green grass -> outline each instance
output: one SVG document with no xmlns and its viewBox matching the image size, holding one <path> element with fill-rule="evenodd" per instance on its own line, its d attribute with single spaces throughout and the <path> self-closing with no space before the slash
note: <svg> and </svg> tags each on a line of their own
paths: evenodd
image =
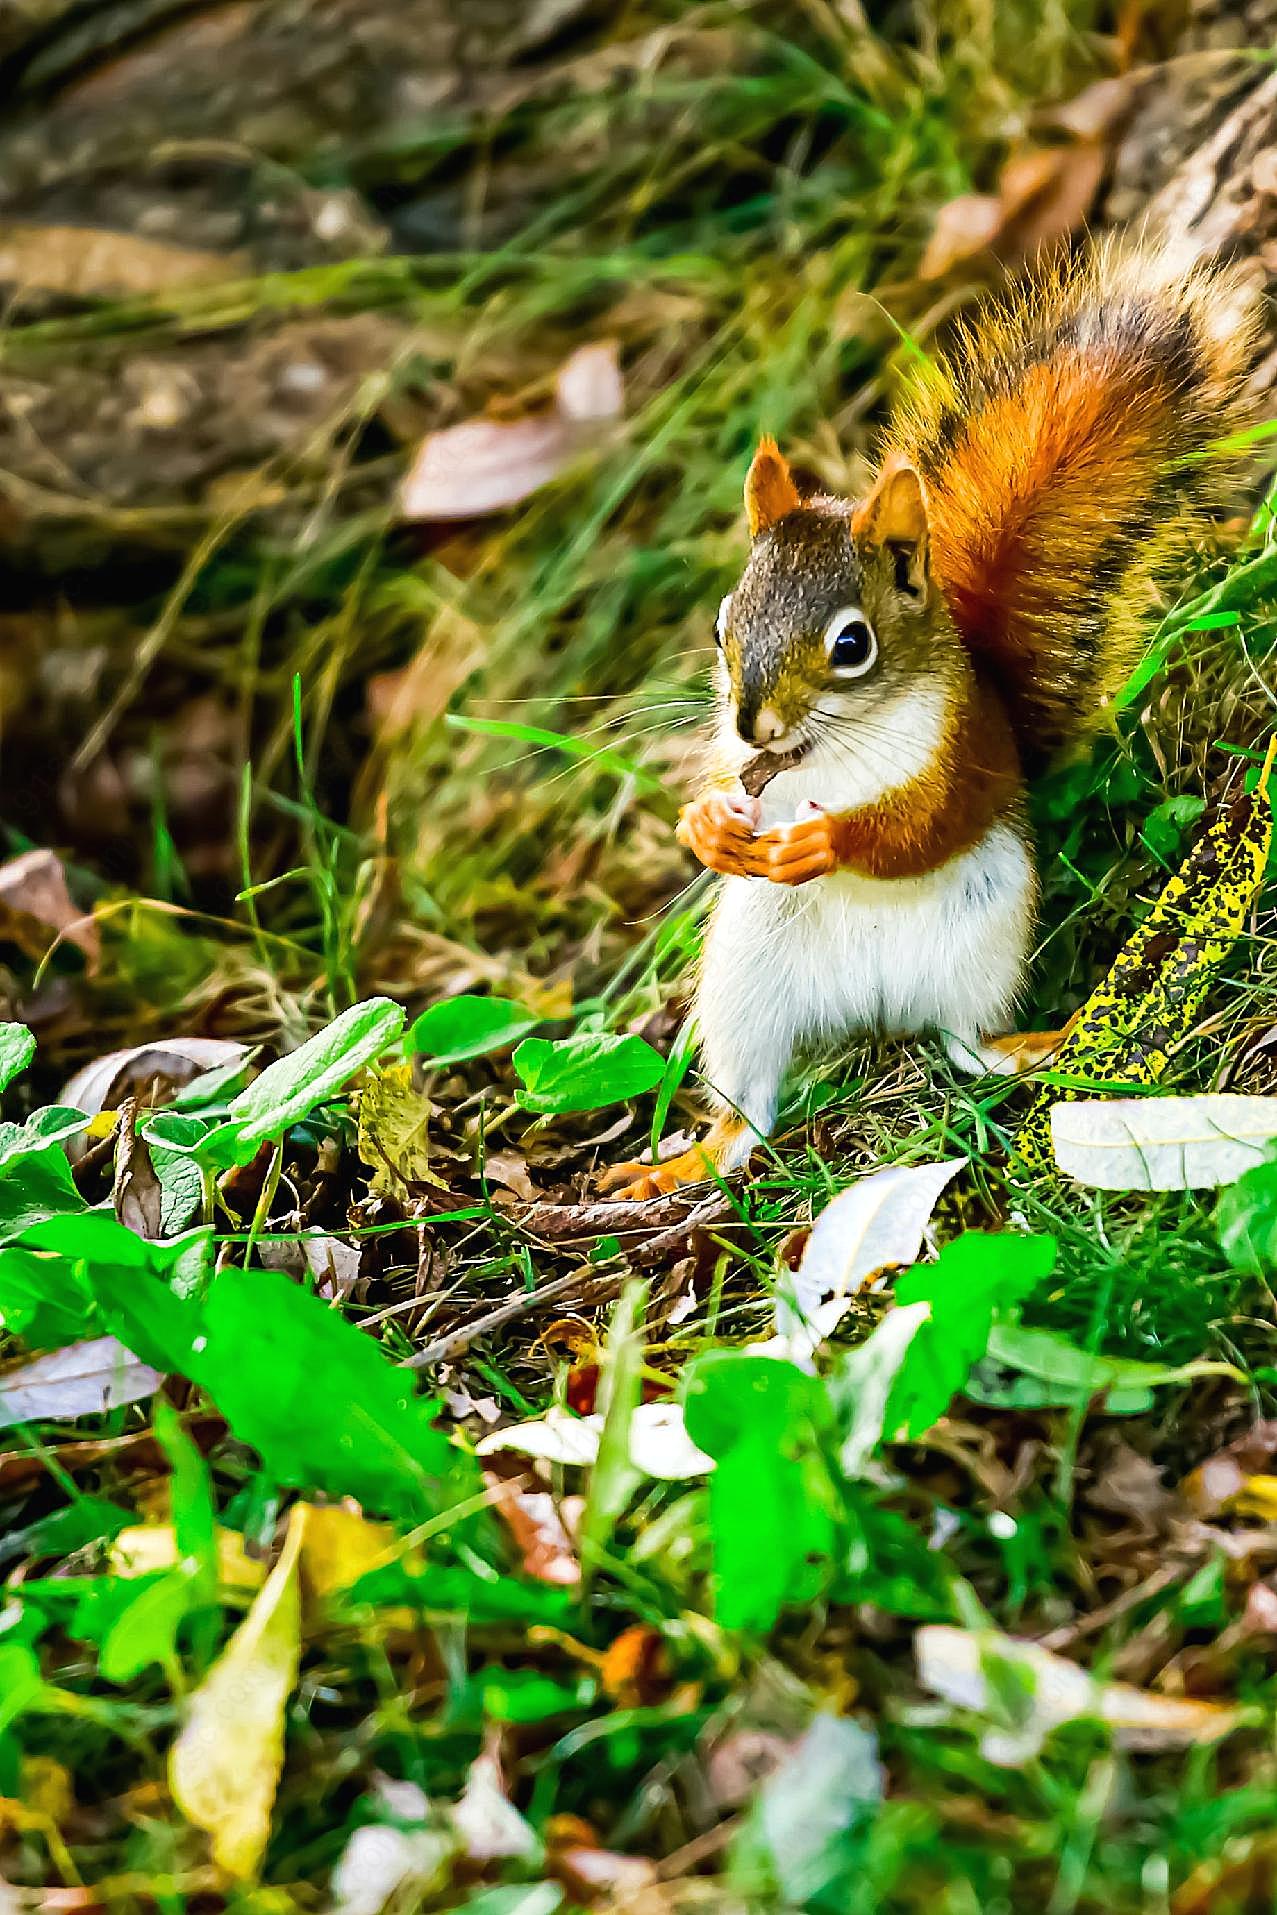
<svg viewBox="0 0 1277 1915">
<path fill-rule="evenodd" d="M 635 1236 L 612 1214 L 571 1236 L 526 1209 L 527 1189 L 559 1210 L 592 1196 L 597 1169 L 698 1116 L 696 1076 L 602 1109 L 530 1112 L 508 1050 L 415 1072 L 390 1045 L 372 1077 L 355 1073 L 238 1146 L 233 1084 L 196 1103 L 190 1265 L 96 1228 L 110 1217 L 114 1142 L 90 1139 L 75 1178 L 98 1223 L 24 1161 L 0 1171 L 0 1310 L 38 1290 L 40 1314 L 5 1339 L 12 1357 L 113 1331 L 163 1371 L 193 1447 L 143 1399 L 96 1416 L 37 1418 L 0 1436 L 8 1601 L 0 1610 L 0 1874 L 30 1895 L 91 1885 L 108 1908 L 327 1909 L 332 1871 L 357 1828 L 406 1822 L 442 1859 L 390 1907 L 513 1915 L 592 1905 L 570 1850 L 595 1845 L 651 1865 L 631 1899 L 604 1885 L 594 1907 L 949 1915 L 1252 1909 L 1269 1893 L 1274 1703 L 1269 1636 L 1246 1625 L 1273 1551 L 1258 1514 L 1197 1513 L 1181 1480 L 1275 1405 L 1273 1275 L 1229 1263 L 1210 1195 L 1097 1193 L 1007 1170 L 1023 1088 L 957 1079 L 932 1046 L 850 1051 L 797 1083 L 780 1135 L 706 1229 Z M 317 438 L 210 501 L 95 515 L 69 602 L 108 663 L 87 736 L 116 765 L 159 764 L 202 697 L 227 714 L 212 832 L 164 776 L 143 781 L 133 842 L 67 846 L 75 895 L 98 906 L 103 965 L 15 957 L 16 986 L 66 989 L 81 1012 L 42 1027 L 35 1064 L 5 1091 L 7 1118 L 53 1102 L 69 1070 L 113 1046 L 198 1029 L 287 1053 L 355 1002 L 383 993 L 415 1015 L 458 990 L 514 997 L 543 1019 L 537 1036 L 635 1033 L 676 1055 L 707 890 L 672 841 L 720 598 L 742 560 L 739 485 L 760 429 L 831 487 L 857 484 L 896 378 L 941 334 L 951 306 L 913 276 L 938 205 L 991 179 L 1029 102 L 1068 94 L 1103 69 L 1088 6 L 921 8 L 910 32 L 859 29 L 850 8 L 645 10 L 624 32 L 670 26 L 670 48 L 619 82 L 589 64 L 560 90 L 518 97 L 495 123 L 437 123 L 322 158 L 313 182 L 356 186 L 383 207 L 450 170 L 509 166 L 546 185 L 515 230 L 467 252 L 363 261 L 11 325 L 0 343 L 7 364 L 48 370 L 270 329 L 282 314 L 382 314 L 402 326 L 403 351 Z M 801 1230 L 858 1175 L 967 1154 L 933 1221 L 939 1243 L 1027 1227 L 1057 1244 L 1053 1269 L 1023 1292 L 990 1275 L 1000 1315 L 1115 1359 L 1233 1366 L 1159 1387 L 1139 1414 L 1026 1403 L 990 1364 L 860 1477 L 840 1467 L 857 1350 L 891 1313 L 888 1295 L 864 1295 L 770 1434 L 739 1346 L 768 1336 Z M 1092 758 L 1045 781 L 1034 799 L 1045 891 L 1027 1023 L 1053 1024 L 1079 1004 L 1190 842 L 1197 817 L 1262 756 L 1276 615 L 1266 508 L 1238 553 L 1207 553 L 1149 625 L 1151 674 Z M 269 1564 L 296 1501 L 355 1498 L 390 1529 L 390 1559 L 351 1595 L 309 1601 L 260 1887 L 224 1878 L 169 1792 L 168 1749 L 246 1606 L 216 1583 L 209 1514 Z M 496 399 L 540 398 L 574 344 L 617 337 L 627 386 L 625 427 L 512 514 L 427 535 L 393 523 L 400 425 L 449 423 Z M 1132 1754 L 1093 1721 L 1070 1721 L 1011 1768 L 990 1762 L 981 1739 L 1024 1709 L 1011 1671 L 984 1712 L 948 1708 L 916 1682 L 916 1630 L 935 1621 L 1062 1639 L 1070 1659 L 1148 1688 L 1236 1700 L 1252 1714 L 1219 1746 Z M 611 1398 L 598 1464 L 547 1469 L 585 1579 L 571 1588 L 532 1578 L 472 1451 L 489 1427 Z M 1272 1090 L 1272 913 L 1267 894 L 1171 1071 L 1171 1087 Z M 630 1478 L 622 1437 L 639 1396 L 685 1386 L 708 1377 L 725 1453 L 712 1484 Z M 486 1745 L 528 1830 L 522 1856 L 470 1856 L 450 1813 Z M 745 1762 L 788 1754 L 815 1714 L 836 1718 L 839 1752 L 796 1797 L 731 1786 Z M 105 1555 L 113 1534 L 173 1516 L 178 1559 L 136 1590 Z M 367 683 L 426 656 L 423 714 L 394 737 L 375 733 Z M 15 851 L 46 830 L 37 737 L 16 743 L 7 823 Z M 358 1250 L 357 1280 L 332 1309 L 309 1297 L 303 1230 Z M 396 1085 L 416 1122 L 429 1095 L 427 1176 L 394 1176 Z M 8 1204 L 24 1191 L 72 1219 L 64 1242 L 19 1245 Z M 424 1367 L 436 1428 L 396 1365 L 445 1339 L 449 1355 Z M 174 1133 L 156 1131 L 154 1161 L 175 1189 Z"/>
</svg>

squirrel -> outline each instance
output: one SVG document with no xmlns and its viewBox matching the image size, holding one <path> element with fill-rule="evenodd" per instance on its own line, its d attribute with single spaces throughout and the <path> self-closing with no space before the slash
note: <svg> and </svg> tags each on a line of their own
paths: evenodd
<svg viewBox="0 0 1277 1915">
<path fill-rule="evenodd" d="M 717 617 L 717 717 L 707 789 L 681 812 L 676 835 L 722 882 L 706 935 L 695 999 L 703 1073 L 719 1109 L 707 1137 L 670 1161 L 616 1167 L 638 1198 L 742 1167 L 772 1127 L 794 1054 L 860 1032 L 897 1036 L 935 1032 L 964 1071 L 1025 1069 L 1049 1056 L 1063 1033 L 1006 1034 L 1027 976 L 1038 888 L 1026 803 L 1027 781 L 1103 727 L 1106 707 L 1139 658 L 1144 617 L 1221 502 L 1220 468 L 1206 448 L 1245 421 L 1245 385 L 1258 355 L 1259 301 L 1240 269 L 1183 259 L 1172 240 L 1104 243 L 1082 259 L 1041 266 L 1001 304 L 985 304 L 945 358 L 931 365 L 893 420 L 867 497 L 803 496 L 774 440 L 762 438 L 744 484 L 751 553 Z"/>
</svg>

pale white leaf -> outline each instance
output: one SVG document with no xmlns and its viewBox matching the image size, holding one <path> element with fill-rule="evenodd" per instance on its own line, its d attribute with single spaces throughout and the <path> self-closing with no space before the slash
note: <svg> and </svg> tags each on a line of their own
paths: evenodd
<svg viewBox="0 0 1277 1915">
<path fill-rule="evenodd" d="M 991 1727 L 980 1742 L 983 1757 L 1002 1766 L 1016 1766 L 1032 1758 L 1055 1727 L 1080 1718 L 1101 1720 L 1111 1727 L 1120 1746 L 1145 1750 L 1173 1749 L 1217 1740 L 1237 1727 L 1244 1713 L 1236 1707 L 1184 1698 L 1165 1696 L 1120 1682 L 1105 1682 L 1039 1645 L 994 1632 L 974 1632 L 948 1625 L 923 1625 L 915 1635 L 915 1653 L 920 1683 L 955 1705 L 979 1713 L 1001 1713 L 997 1686 L 985 1671 L 999 1664 L 1012 1667 L 1026 1684 L 1025 1713 L 1015 1724 Z"/>
<path fill-rule="evenodd" d="M 489 1743 L 470 1766 L 463 1795 L 449 1810 L 449 1817 L 469 1859 L 480 1864 L 509 1859 L 529 1859 L 540 1855 L 541 1845 L 535 1831 L 509 1800 L 494 1739 Z"/>
<path fill-rule="evenodd" d="M 586 345 L 576 350 L 562 365 L 556 379 L 556 404 L 561 416 L 576 422 L 608 421 L 619 417 L 623 409 L 624 394 L 615 341 L 606 341 Z"/>
<path fill-rule="evenodd" d="M 518 504 L 557 476 L 597 434 L 597 427 L 621 414 L 623 391 L 614 342 L 601 342 L 578 348 L 558 371 L 554 407 L 516 420 L 477 418 L 426 435 L 400 488 L 399 511 L 408 521 L 441 522 L 491 514 Z"/>
<path fill-rule="evenodd" d="M 634 1466 L 644 1474 L 663 1480 L 681 1480 L 713 1470 L 716 1461 L 698 1449 L 687 1435 L 682 1407 L 669 1401 L 636 1405 L 629 1424 L 630 1457 Z M 480 1457 L 506 1450 L 562 1465 L 585 1466 L 597 1462 L 603 1418 L 597 1414 L 581 1418 L 556 1407 L 542 1417 L 484 1436 L 475 1447 Z"/>
<path fill-rule="evenodd" d="M 231 1040 L 180 1036 L 106 1053 L 76 1073 L 64 1088 L 58 1102 L 91 1115 L 116 1108 L 128 1093 L 158 1079 L 174 1086 L 182 1086 L 209 1071 L 244 1060 L 249 1047 Z"/>
<path fill-rule="evenodd" d="M 476 1444 L 476 1453 L 481 1456 L 510 1451 L 560 1465 L 590 1465 L 597 1459 L 602 1418 L 596 1414 L 580 1418 L 556 1406 L 547 1412 L 546 1416 L 490 1433 Z"/>
<path fill-rule="evenodd" d="M 413 1907 L 445 1887 L 451 1876 L 455 1846 L 452 1838 L 442 1831 L 426 1827 L 409 1829 L 374 1824 L 358 1827 L 350 1837 L 331 1875 L 332 1915 L 378 1915 L 396 1896 L 407 1895 Z"/>
<path fill-rule="evenodd" d="M 1051 1111 L 1052 1140 L 1057 1164 L 1066 1174 L 1091 1187 L 1125 1190 L 1167 1190 L 1227 1185 L 1264 1160 L 1277 1136 L 1277 1098 L 1226 1093 L 1208 1094 L 1055 1103 Z"/>
<path fill-rule="evenodd" d="M 669 1400 L 639 1404 L 632 1415 L 629 1432 L 631 1456 L 636 1468 L 652 1478 L 677 1481 L 707 1473 L 716 1467 L 715 1459 L 700 1451 L 687 1434 L 682 1406 Z"/>
<path fill-rule="evenodd" d="M 0 1427 L 44 1419 L 68 1419 L 104 1411 L 154 1395 L 162 1380 L 159 1373 L 133 1356 L 114 1336 L 106 1336 L 72 1345 L 25 1362 L 0 1374 Z"/>
<path fill-rule="evenodd" d="M 893 1167 L 871 1174 L 835 1197 L 815 1221 L 799 1269 L 776 1305 L 776 1327 L 785 1347 L 767 1346 L 769 1354 L 784 1355 L 807 1366 L 814 1350 L 836 1328 L 850 1306 L 850 1300 L 885 1269 L 913 1264 L 921 1256 L 926 1228 L 940 1194 L 968 1160 L 957 1158 L 931 1164 Z"/>
<path fill-rule="evenodd" d="M 787 1907 L 806 1908 L 817 1902 L 829 1878 L 829 1857 L 858 1825 L 870 1819 L 882 1800 L 885 1778 L 874 1733 L 851 1719 L 824 1712 L 817 1714 L 778 1768 L 762 1784 L 751 1820 L 767 1853 Z"/>
</svg>

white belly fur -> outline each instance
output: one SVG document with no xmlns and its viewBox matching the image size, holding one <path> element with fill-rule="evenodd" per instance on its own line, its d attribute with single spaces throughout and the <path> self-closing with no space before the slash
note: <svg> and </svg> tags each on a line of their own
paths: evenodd
<svg viewBox="0 0 1277 1915">
<path fill-rule="evenodd" d="M 707 937 L 697 1001 L 705 1075 L 719 1099 L 742 1112 L 761 1135 L 774 1123 L 781 1087 L 796 1047 L 837 1041 L 855 1031 L 901 1034 L 933 1030 L 973 1048 L 981 1036 L 1005 1030 L 1024 974 L 1032 928 L 1035 880 L 1029 848 L 1014 825 L 999 821 L 971 850 L 919 878 L 874 880 L 843 871 L 792 890 L 760 879 L 724 880 Z"/>
</svg>

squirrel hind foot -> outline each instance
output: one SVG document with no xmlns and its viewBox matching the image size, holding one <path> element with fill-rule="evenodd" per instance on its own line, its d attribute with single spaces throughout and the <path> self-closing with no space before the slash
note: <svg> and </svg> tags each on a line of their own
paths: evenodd
<svg viewBox="0 0 1277 1915">
<path fill-rule="evenodd" d="M 613 1190 L 621 1200 L 642 1201 L 669 1194 L 680 1188 L 712 1180 L 743 1166 L 748 1159 L 747 1139 L 754 1139 L 749 1127 L 741 1121 L 719 1119 L 711 1128 L 703 1142 L 695 1143 L 677 1155 L 656 1163 L 633 1160 L 612 1166 L 603 1173 L 600 1183 L 603 1189 Z"/>
<path fill-rule="evenodd" d="M 1049 1062 L 1064 1042 L 1069 1033 L 1069 1026 L 1052 1031 L 1012 1033 L 984 1039 L 979 1048 L 979 1055 L 986 1071 L 998 1075 L 1019 1075 L 1038 1068 Z"/>
</svg>

